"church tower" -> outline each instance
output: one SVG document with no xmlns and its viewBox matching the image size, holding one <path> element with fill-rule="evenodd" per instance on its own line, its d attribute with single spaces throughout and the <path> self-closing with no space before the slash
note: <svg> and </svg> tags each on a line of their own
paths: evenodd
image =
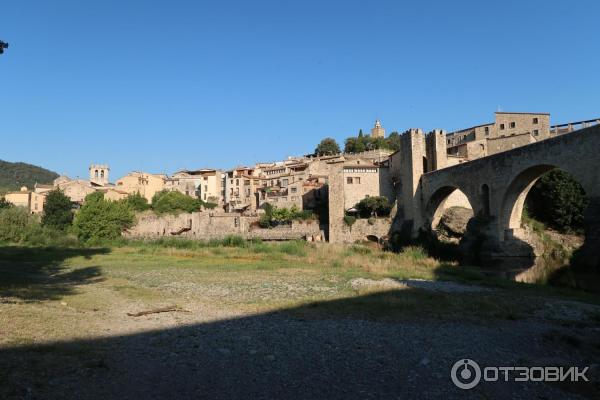
<svg viewBox="0 0 600 400">
<path fill-rule="evenodd" d="M 385 138 L 385 129 L 381 126 L 381 122 L 377 119 L 374 126 L 371 130 L 371 137 L 374 138 Z"/>
<path fill-rule="evenodd" d="M 108 165 L 90 164 L 89 170 L 90 182 L 97 185 L 103 186 L 109 184 L 109 173 L 110 169 Z"/>
</svg>

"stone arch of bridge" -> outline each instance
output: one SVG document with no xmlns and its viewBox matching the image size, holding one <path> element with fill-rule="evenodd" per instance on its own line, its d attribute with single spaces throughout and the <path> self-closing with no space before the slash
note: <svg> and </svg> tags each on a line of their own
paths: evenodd
<svg viewBox="0 0 600 400">
<path fill-rule="evenodd" d="M 554 169 L 560 169 L 568 173 L 581 184 L 586 194 L 590 194 L 587 177 L 582 175 L 579 170 L 573 169 L 568 166 L 549 164 L 541 164 L 533 166 L 527 167 L 513 177 L 503 195 L 501 204 L 499 225 L 500 233 L 500 240 L 503 240 L 510 236 L 522 227 L 522 215 L 527 195 L 531 189 L 542 175 L 547 172 Z"/>
<path fill-rule="evenodd" d="M 424 228 L 430 230 L 434 230 L 438 225 L 446 207 L 446 204 L 451 195 L 457 191 L 463 194 L 466 198 L 469 204 L 468 204 L 474 212 L 479 209 L 478 204 L 470 193 L 469 191 L 461 189 L 458 185 L 446 185 L 435 190 L 426 203 L 424 211 Z"/>
</svg>

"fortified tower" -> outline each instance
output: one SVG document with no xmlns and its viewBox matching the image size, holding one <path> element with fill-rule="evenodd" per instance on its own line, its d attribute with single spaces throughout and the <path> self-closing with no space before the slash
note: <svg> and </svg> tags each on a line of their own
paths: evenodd
<svg viewBox="0 0 600 400">
<path fill-rule="evenodd" d="M 447 153 L 446 130 L 436 129 L 427 134 L 426 139 L 426 146 L 427 172 L 429 172 L 444 168 L 447 166 Z"/>
<path fill-rule="evenodd" d="M 103 186 L 109 184 L 109 173 L 110 169 L 108 165 L 91 164 L 89 168 L 89 172 L 90 182 L 97 185 Z"/>
<path fill-rule="evenodd" d="M 381 126 L 381 122 L 377 119 L 374 126 L 371 130 L 371 137 L 376 138 L 384 138 L 385 136 L 385 129 Z"/>
</svg>

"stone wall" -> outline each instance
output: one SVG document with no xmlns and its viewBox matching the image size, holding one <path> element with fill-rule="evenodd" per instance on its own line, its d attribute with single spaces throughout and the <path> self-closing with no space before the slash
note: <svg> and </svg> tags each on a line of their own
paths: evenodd
<svg viewBox="0 0 600 400">
<path fill-rule="evenodd" d="M 491 138 L 487 140 L 488 148 L 488 154 L 494 154 L 505 151 L 509 150 L 529 144 L 535 141 L 529 133 L 519 134 L 508 136 L 503 137 Z"/>
<path fill-rule="evenodd" d="M 257 224 L 260 217 L 243 215 L 236 213 L 227 213 L 202 211 L 204 212 L 184 213 L 177 215 L 157 215 L 152 212 L 146 212 L 138 214 L 136 224 L 125 233 L 124 237 L 138 238 L 180 237 L 190 239 L 206 240 L 223 238 L 229 235 L 237 235 L 246 238 L 259 238 L 265 240 L 288 240 L 309 238 L 311 240 L 322 238 L 322 234 L 318 221 L 294 221 L 291 225 L 281 226 L 270 229 L 261 229 Z"/>
<path fill-rule="evenodd" d="M 357 219 L 355 223 L 351 227 L 344 223 L 338 233 L 338 242 L 345 243 L 354 243 L 357 241 L 363 241 L 370 240 L 369 236 L 379 238 L 386 236 L 390 233 L 391 223 L 392 223 L 390 218 L 375 218 L 377 219 L 372 219 L 370 224 L 368 219 Z"/>
</svg>

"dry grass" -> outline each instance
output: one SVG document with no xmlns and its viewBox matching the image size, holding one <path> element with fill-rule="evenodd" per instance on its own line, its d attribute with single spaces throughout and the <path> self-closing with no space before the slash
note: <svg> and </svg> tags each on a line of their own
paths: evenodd
<svg viewBox="0 0 600 400">
<path fill-rule="evenodd" d="M 399 254 L 387 253 L 361 245 L 348 246 L 294 242 L 281 244 L 254 243 L 240 247 L 208 246 L 194 248 L 142 245 L 119 247 L 108 250 L 78 249 L 0 248 L 0 273 L 3 277 L 0 286 L 0 345 L 4 346 L 120 334 L 168 326 L 292 308 L 314 316 L 329 315 L 400 319 L 407 318 L 518 318 L 533 311 L 546 301 L 539 296 L 549 294 L 511 284 L 487 294 L 467 293 L 457 294 L 435 293 L 417 289 L 396 290 L 382 294 L 379 290 L 363 292 L 353 290 L 349 284 L 353 278 L 436 279 L 451 279 L 495 284 L 473 270 L 442 263 L 428 257 L 418 248 L 410 248 Z M 192 312 L 185 315 L 164 315 L 133 321 L 125 314 L 172 304 Z"/>
</svg>

